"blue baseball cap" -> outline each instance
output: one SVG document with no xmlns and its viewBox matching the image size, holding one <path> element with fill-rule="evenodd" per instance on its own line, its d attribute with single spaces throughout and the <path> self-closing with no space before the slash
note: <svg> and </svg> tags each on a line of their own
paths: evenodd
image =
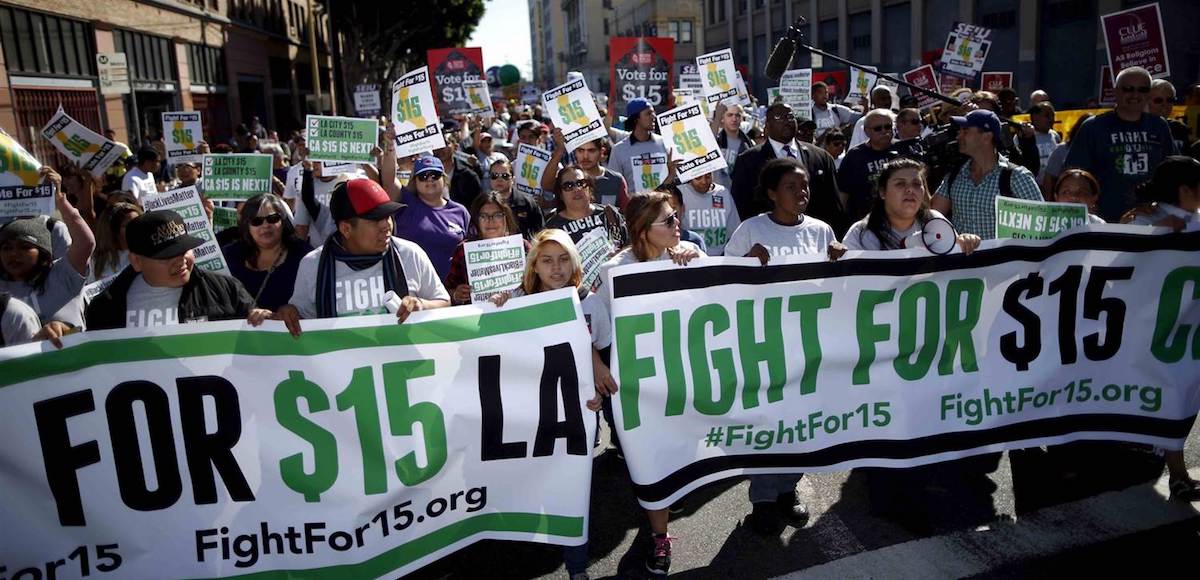
<svg viewBox="0 0 1200 580">
<path fill-rule="evenodd" d="M 650 102 L 643 98 L 635 98 L 627 102 L 626 113 L 624 123 L 624 129 L 631 132 L 637 121 L 638 117 L 642 111 L 651 108 Z"/>
<path fill-rule="evenodd" d="M 414 162 L 413 175 L 418 175 L 425 172 L 432 171 L 445 172 L 443 164 L 439 158 L 429 155 L 424 155 L 417 158 Z"/>
<path fill-rule="evenodd" d="M 994 112 L 983 109 L 977 109 L 969 113 L 965 116 L 952 116 L 951 121 L 954 125 L 960 128 L 973 127 L 992 133 L 996 145 L 999 146 L 1001 142 L 1001 124 L 999 118 Z"/>
</svg>

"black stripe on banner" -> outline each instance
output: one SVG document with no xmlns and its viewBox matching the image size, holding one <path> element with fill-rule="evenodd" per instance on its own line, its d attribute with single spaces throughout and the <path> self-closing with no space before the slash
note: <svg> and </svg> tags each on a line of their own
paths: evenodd
<svg viewBox="0 0 1200 580">
<path fill-rule="evenodd" d="M 613 297 L 620 298 L 733 284 L 757 285 L 860 275 L 906 276 L 938 272 L 988 267 L 1013 262 L 1039 262 L 1059 253 L 1082 250 L 1134 252 L 1148 252 L 1161 250 L 1200 251 L 1200 233 L 1172 233 L 1158 235 L 1090 232 L 1069 235 L 1042 247 L 1009 245 L 975 252 L 970 255 L 961 254 L 891 259 L 849 259 L 836 261 L 774 266 L 742 266 L 720 265 L 673 269 L 622 275 L 614 278 Z"/>
<path fill-rule="evenodd" d="M 662 501 L 690 483 L 709 475 L 739 468 L 802 468 L 821 467 L 866 458 L 909 459 L 942 453 L 974 449 L 999 443 L 1065 435 L 1083 431 L 1132 434 L 1177 439 L 1187 437 L 1196 417 L 1178 420 L 1159 419 L 1151 417 L 1107 414 L 1090 414 L 1035 420 L 978 431 L 947 433 L 906 440 L 867 440 L 841 444 L 809 453 L 753 454 L 718 457 L 697 461 L 652 484 L 634 486 L 639 499 L 648 502 Z"/>
</svg>

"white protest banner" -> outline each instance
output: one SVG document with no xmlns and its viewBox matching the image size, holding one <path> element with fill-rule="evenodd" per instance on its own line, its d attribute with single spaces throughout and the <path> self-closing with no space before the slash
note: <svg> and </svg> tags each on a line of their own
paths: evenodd
<svg viewBox="0 0 1200 580">
<path fill-rule="evenodd" d="M 667 155 L 660 153 L 646 153 L 629 159 L 634 172 L 639 176 L 639 183 L 626 185 L 638 191 L 652 191 L 665 180 L 669 174 L 669 170 L 667 162 Z M 607 200 L 597 200 L 606 204 Z"/>
<path fill-rule="evenodd" d="M 304 321 L 304 333 L 295 340 L 275 321 L 256 329 L 239 320 L 76 334 L 65 338 L 62 351 L 39 343 L 0 350 L 0 463 L 5 502 L 0 521 L 7 531 L 0 553 L 10 578 L 30 578 L 48 562 L 69 561 L 58 573 L 80 575 L 76 552 L 112 578 L 215 577 L 277 577 L 398 578 L 484 538 L 578 545 L 587 540 L 594 422 L 584 403 L 594 395 L 590 338 L 573 288 L 513 299 L 502 308 L 469 306 L 415 313 L 401 325 L 390 315 Z"/>
<path fill-rule="evenodd" d="M 179 214 L 184 220 L 188 234 L 204 240 L 204 244 L 194 249 L 195 265 L 209 271 L 231 275 L 220 247 L 217 242 L 215 234 L 206 214 L 201 196 L 195 185 L 144 196 L 139 200 L 146 212 L 157 210 L 170 210 Z"/>
<path fill-rule="evenodd" d="M 931 65 L 926 64 L 904 73 L 902 78 L 911 84 L 939 94 L 941 90 L 938 84 L 938 79 Z M 919 91 L 910 91 L 918 100 L 919 108 L 923 110 L 928 108 L 940 101 L 933 97 Z"/>
<path fill-rule="evenodd" d="M 199 144 L 203 139 L 203 132 L 200 112 L 165 112 L 161 113 L 163 139 L 166 152 L 166 161 L 170 166 L 182 163 L 200 163 L 203 156 Z"/>
<path fill-rule="evenodd" d="M 358 169 L 358 164 L 346 162 L 321 162 L 322 175 L 327 176 L 341 175 L 347 173 L 356 173 Z"/>
<path fill-rule="evenodd" d="M 740 71 L 735 70 L 735 74 L 738 93 L 737 97 L 740 104 L 744 107 L 751 107 L 753 103 L 750 98 L 748 90 Z"/>
<path fill-rule="evenodd" d="M 473 303 L 484 303 L 494 294 L 514 290 L 521 285 L 526 262 L 526 258 L 523 237 L 519 234 L 499 238 L 464 242 L 464 254 Z"/>
<path fill-rule="evenodd" d="M 878 78 L 874 67 L 861 68 L 855 67 L 850 68 L 849 92 L 845 100 L 847 102 L 851 102 L 858 103 L 860 99 L 869 99 L 870 93 L 874 87 Z"/>
<path fill-rule="evenodd" d="M 679 179 L 685 182 L 727 167 L 718 144 L 699 104 L 681 106 L 657 115 L 658 125 L 664 142 L 673 154 L 673 159 L 682 161 L 677 170 Z"/>
<path fill-rule="evenodd" d="M 925 250 L 849 253 L 834 263 L 786 261 L 774 266 L 739 258 L 700 259 L 681 269 L 668 262 L 646 262 L 612 269 L 613 375 L 621 387 L 614 400 L 617 429 L 639 500 L 646 509 L 664 508 L 700 485 L 736 475 L 828 471 L 870 466 L 908 467 L 990 452 L 1088 439 L 1135 441 L 1180 450 L 1200 407 L 1200 356 L 1192 347 L 1200 322 L 1200 301 L 1192 295 L 1200 280 L 1200 234 L 1146 234 L 1148 227 L 1088 226 L 1045 241 L 988 240 L 971 255 L 934 256 Z"/>
<path fill-rule="evenodd" d="M 131 86 L 129 80 L 129 74 L 126 55 L 124 52 L 98 53 L 96 59 L 101 94 L 131 94 Z"/>
<path fill-rule="evenodd" d="M 1159 4 L 1154 3 L 1100 16 L 1101 20 L 1108 62 L 1111 71 L 1114 75 L 1127 68 L 1134 66 L 1140 66 L 1148 70 L 1153 78 L 1164 78 L 1170 76 L 1168 53 L 1165 44 L 1165 36 Z"/>
<path fill-rule="evenodd" d="M 942 71 L 952 73 L 970 80 L 976 79 L 982 70 L 991 46 L 991 29 L 975 25 L 960 22 L 956 22 L 954 28 L 948 35 L 946 44 L 942 53 L 940 63 Z"/>
<path fill-rule="evenodd" d="M 600 266 L 610 258 L 615 252 L 615 248 L 607 233 L 606 228 L 594 228 L 582 236 L 576 244 L 577 249 L 580 255 L 583 286 L 591 290 L 595 290 L 598 284 Z"/>
<path fill-rule="evenodd" d="M 313 161 L 344 163 L 373 163 L 375 159 L 371 152 L 378 144 L 378 134 L 379 124 L 377 120 L 345 117 L 314 115 L 306 115 L 306 131 L 308 158 Z"/>
<path fill-rule="evenodd" d="M 271 192 L 273 156 L 265 154 L 210 154 L 204 156 L 202 171 L 203 184 L 206 198 L 213 200 L 225 200 L 244 201 L 257 194 Z"/>
<path fill-rule="evenodd" d="M 541 178 L 546 170 L 552 155 L 550 151 L 528 145 L 524 143 L 519 143 L 514 168 L 517 172 L 513 182 L 515 188 L 519 191 L 534 196 L 536 200 L 542 198 Z"/>
<path fill-rule="evenodd" d="M 60 107 L 41 132 L 42 136 L 49 141 L 59 152 L 81 168 L 97 177 L 104 173 L 123 151 L 121 147 L 84 126 L 73 119 Z"/>
<path fill-rule="evenodd" d="M 784 72 L 780 79 L 780 93 L 784 102 L 792 108 L 793 112 L 799 120 L 812 120 L 812 69 L 792 69 Z"/>
<path fill-rule="evenodd" d="M 1062 232 L 1088 223 L 1088 211 L 1086 205 L 1077 203 L 1050 202 L 1027 200 L 1001 196 L 995 196 L 995 237 L 999 239 L 1052 239 Z"/>
<path fill-rule="evenodd" d="M 711 108 L 715 108 L 718 103 L 723 103 L 739 102 L 737 79 L 737 71 L 735 67 L 731 49 L 725 49 L 718 51 L 698 56 L 696 62 L 699 70 L 705 99 Z"/>
<path fill-rule="evenodd" d="M 569 151 L 572 151 L 584 143 L 608 136 L 591 93 L 583 79 L 576 79 L 557 86 L 542 94 L 541 101 L 544 109 L 549 115 L 554 127 L 561 129 Z"/>
<path fill-rule="evenodd" d="M 27 217 L 53 214 L 55 202 L 53 185 L 41 182 L 39 171 L 42 164 L 15 140 L 0 128 L 0 218 Z"/>
<path fill-rule="evenodd" d="M 491 101 L 489 89 L 486 80 L 464 80 L 462 85 L 467 101 L 471 108 L 468 112 L 472 114 L 484 116 L 494 116 L 495 113 Z"/>
<path fill-rule="evenodd" d="M 374 117 L 380 114 L 382 110 L 379 92 L 379 85 L 375 84 L 361 84 L 356 86 L 354 97 L 355 109 L 358 115 L 362 117 Z"/>
<path fill-rule="evenodd" d="M 446 144 L 442 133 L 441 124 L 435 105 L 429 80 L 428 67 L 422 67 L 400 77 L 392 85 L 392 114 L 395 125 L 396 139 L 396 155 L 398 159 L 441 148 Z"/>
</svg>

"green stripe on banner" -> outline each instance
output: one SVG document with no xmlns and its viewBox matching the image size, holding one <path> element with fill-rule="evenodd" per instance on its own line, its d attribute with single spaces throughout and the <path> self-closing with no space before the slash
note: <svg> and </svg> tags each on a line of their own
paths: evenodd
<svg viewBox="0 0 1200 580">
<path fill-rule="evenodd" d="M 227 576 L 221 578 L 258 579 L 304 579 L 380 577 L 437 551 L 478 533 L 491 531 L 505 532 L 537 533 L 563 537 L 582 537 L 585 518 L 531 513 L 495 513 L 479 515 L 457 522 L 385 552 L 361 563 L 300 570 L 284 570 L 266 571 L 238 576 Z"/>
<path fill-rule="evenodd" d="M 0 387 L 70 372 L 97 365 L 231 354 L 255 356 L 316 355 L 343 350 L 383 346 L 398 346 L 457 342 L 536 329 L 575 320 L 574 302 L 568 298 L 515 309 L 504 309 L 483 315 L 466 316 L 415 323 L 344 329 L 305 331 L 297 341 L 285 331 L 275 332 L 220 331 L 189 334 L 90 341 L 60 350 L 22 357 L 0 363 Z"/>
</svg>

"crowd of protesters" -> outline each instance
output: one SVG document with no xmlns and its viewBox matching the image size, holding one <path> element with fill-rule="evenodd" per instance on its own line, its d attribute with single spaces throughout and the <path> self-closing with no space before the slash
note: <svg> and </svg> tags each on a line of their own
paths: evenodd
<svg viewBox="0 0 1200 580">
<path fill-rule="evenodd" d="M 376 163 L 328 176 L 320 162 L 310 162 L 301 133 L 282 141 L 255 118 L 230 143 L 203 144 L 204 153 L 259 152 L 274 155 L 272 187 L 236 205 L 238 223 L 218 235 L 231 277 L 196 268 L 193 250 L 201 244 L 174 211 L 143 211 L 139 200 L 152 193 L 193 184 L 204 192 L 198 164 L 165 165 L 161 146 L 141 146 L 99 178 L 73 167 L 41 168 L 44 179 L 56 186 L 56 215 L 12 219 L 0 232 L 0 347 L 60 337 L 74 332 L 236 319 L 282 321 L 293 335 L 300 335 L 304 320 L 392 312 L 401 323 L 413 312 L 472 302 L 463 243 L 514 235 L 523 237 L 529 260 L 519 289 L 491 298 L 501 309 L 509 297 L 575 287 L 592 319 L 594 377 L 598 393 L 587 407 L 611 414 L 607 398 L 620 387 L 608 370 L 611 329 L 607 328 L 608 291 L 601 276 L 585 279 L 578 243 L 602 243 L 609 258 L 599 271 L 623 264 L 665 259 L 683 265 L 712 256 L 755 257 L 764 264 L 799 253 L 839 259 L 847 250 L 888 251 L 922 247 L 920 232 L 932 220 L 948 220 L 956 227 L 958 251 L 969 253 L 994 236 L 996 196 L 1086 204 L 1091 223 L 1118 222 L 1163 226 L 1178 231 L 1200 229 L 1200 143 L 1189 143 L 1189 129 L 1170 117 L 1175 89 L 1141 68 L 1129 68 L 1117 75 L 1113 110 L 1080 121 L 1066 136 L 1054 131 L 1054 102 L 1042 90 L 1030 95 L 1030 124 L 1007 122 L 1020 111 L 1016 92 L 958 91 L 958 106 L 939 104 L 922 112 L 913 97 L 875 89 L 864 107 L 835 103 L 826 84 L 813 84 L 813 110 L 799 113 L 780 101 L 757 108 L 719 104 L 710 119 L 726 167 L 685 182 L 675 177 L 678 160 L 671 160 L 667 179 L 649 188 L 632 161 L 669 153 L 655 126 L 655 109 L 643 98 L 630 101 L 617 128 L 605 114 L 608 136 L 568 149 L 562 134 L 538 108 L 501 102 L 492 118 L 456 116 L 443 122 L 446 147 L 416 157 L 396 159 L 394 126 L 382 118 Z M 808 517 L 796 488 L 799 476 L 759 475 L 751 478 L 749 527 L 765 534 Z M 548 148 L 553 154 L 536 196 L 515 189 L 512 158 L 519 143 Z M 929 167 L 921 139 L 943 125 L 955 127 L 961 161 L 949 167 Z M 645 565 L 655 575 L 669 572 L 671 552 L 667 509 L 646 512 L 654 541 Z M 1166 454 L 1173 498 L 1200 501 L 1200 485 L 1189 477 L 1178 451 Z M 586 577 L 587 547 L 567 549 L 564 556 L 572 578 Z M 84 286 L 99 281 L 104 287 L 87 294 Z"/>
</svg>

